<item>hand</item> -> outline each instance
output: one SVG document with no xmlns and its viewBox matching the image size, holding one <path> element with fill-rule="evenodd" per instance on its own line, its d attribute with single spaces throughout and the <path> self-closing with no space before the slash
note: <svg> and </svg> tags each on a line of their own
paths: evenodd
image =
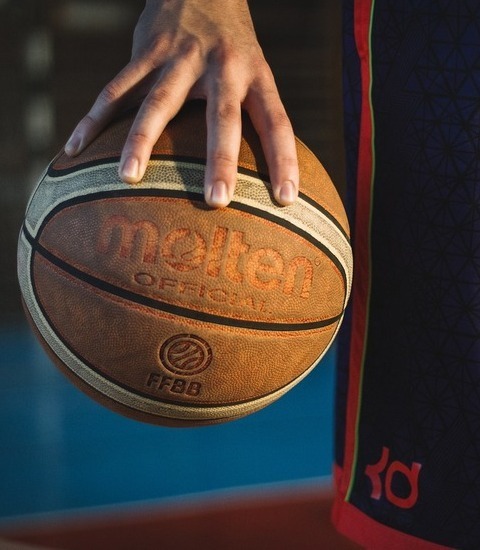
<svg viewBox="0 0 480 550">
<path fill-rule="evenodd" d="M 291 125 L 279 96 L 273 76 L 257 41 L 246 0 L 147 0 L 145 8 L 135 28 L 131 60 L 119 74 L 103 89 L 88 113 L 78 124 L 65 147 L 66 153 L 73 156 L 81 152 L 117 114 L 140 103 L 140 108 L 128 136 L 121 155 L 119 175 L 127 183 L 138 183 L 144 174 L 153 146 L 169 121 L 173 118 L 186 99 L 201 98 L 207 100 L 207 164 L 205 176 L 205 201 L 213 207 L 227 206 L 234 192 L 241 135 L 241 108 L 247 111 L 259 135 L 268 165 L 274 196 L 281 205 L 292 204 L 298 195 L 298 168 L 294 136 Z"/>
</svg>

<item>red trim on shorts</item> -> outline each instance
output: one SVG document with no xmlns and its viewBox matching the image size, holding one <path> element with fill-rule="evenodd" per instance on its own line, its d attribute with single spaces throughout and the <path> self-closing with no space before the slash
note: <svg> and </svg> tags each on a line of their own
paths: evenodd
<svg viewBox="0 0 480 550">
<path fill-rule="evenodd" d="M 451 550 L 450 547 L 437 544 L 397 530 L 374 519 L 350 503 L 351 495 L 357 473 L 357 455 L 359 433 L 358 429 L 361 412 L 361 403 L 365 356 L 368 340 L 369 311 L 371 295 L 371 232 L 375 175 L 375 124 L 374 111 L 371 98 L 371 88 L 373 79 L 371 57 L 371 27 L 375 10 L 375 0 L 354 0 L 354 39 L 360 62 L 361 84 L 361 103 L 356 192 L 354 239 L 354 273 L 352 295 L 352 316 L 353 320 L 350 338 L 349 370 L 345 435 L 344 461 L 342 465 L 335 466 L 336 495 L 332 512 L 332 521 L 339 532 L 369 550 Z M 357 474 L 364 475 L 364 471 Z"/>
<path fill-rule="evenodd" d="M 341 533 L 354 541 L 368 550 L 406 550 L 453 550 L 452 548 L 423 540 L 408 534 L 403 533 L 376 521 L 356 508 L 356 507 L 344 500 L 344 495 L 338 490 L 334 504 L 332 515 L 333 522 L 337 530 Z M 337 483 L 343 476 L 340 468 L 336 467 L 334 476 Z"/>
<path fill-rule="evenodd" d="M 373 137 L 373 114 L 370 100 L 371 80 L 370 45 L 370 27 L 374 0 L 355 0 L 354 27 L 356 45 L 360 57 L 362 96 L 358 161 L 354 249 L 354 282 L 352 294 L 352 314 L 354 319 L 351 337 L 349 367 L 349 382 L 347 402 L 345 448 L 343 470 L 344 474 L 341 483 L 342 494 L 347 495 L 355 467 L 357 436 L 357 422 L 359 411 L 363 364 L 368 325 L 368 310 L 370 295 L 370 236 L 374 166 Z"/>
</svg>

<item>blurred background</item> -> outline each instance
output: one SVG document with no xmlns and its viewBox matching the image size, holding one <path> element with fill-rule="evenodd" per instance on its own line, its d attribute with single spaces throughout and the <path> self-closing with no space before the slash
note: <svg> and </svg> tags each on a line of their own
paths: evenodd
<svg viewBox="0 0 480 550">
<path fill-rule="evenodd" d="M 129 61 L 132 30 L 144 4 L 139 0 L 0 0 L 0 57 L 2 80 L 0 91 L 0 251 L 0 537 L 0 549 L 20 542 L 58 548 L 150 548 L 146 535 L 140 542 L 139 527 L 157 537 L 162 530 L 162 543 L 154 548 L 266 548 L 293 548 L 289 537 L 297 537 L 296 549 L 319 548 L 317 537 L 330 536 L 328 549 L 343 547 L 328 528 L 332 447 L 332 405 L 334 348 L 310 377 L 279 402 L 253 416 L 227 425 L 198 429 L 175 430 L 139 424 L 106 411 L 69 385 L 50 363 L 24 323 L 16 277 L 16 241 L 28 197 L 39 176 L 106 83 Z M 334 0 L 264 0 L 252 3 L 251 10 L 259 37 L 298 136 L 319 156 L 341 192 L 344 188 L 340 59 L 341 2 Z M 262 516 L 260 510 L 273 512 L 259 525 L 262 535 L 249 533 L 245 522 Z M 168 538 L 164 522 L 174 526 L 177 519 L 184 535 Z M 292 518 L 292 501 L 298 517 L 288 532 L 287 518 Z M 220 521 L 218 514 L 228 509 L 232 513 Z M 280 509 L 287 500 L 290 507 Z"/>
</svg>

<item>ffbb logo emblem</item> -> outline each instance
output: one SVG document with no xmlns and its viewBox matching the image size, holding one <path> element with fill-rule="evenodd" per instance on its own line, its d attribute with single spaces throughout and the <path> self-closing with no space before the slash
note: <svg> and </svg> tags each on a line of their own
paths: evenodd
<svg viewBox="0 0 480 550">
<path fill-rule="evenodd" d="M 198 336 L 189 334 L 181 334 L 172 337 L 165 341 L 161 347 L 160 352 L 160 359 L 162 364 L 166 369 L 175 374 L 185 376 L 190 376 L 198 374 L 208 368 L 212 360 L 213 356 L 211 348 L 207 342 Z"/>
</svg>

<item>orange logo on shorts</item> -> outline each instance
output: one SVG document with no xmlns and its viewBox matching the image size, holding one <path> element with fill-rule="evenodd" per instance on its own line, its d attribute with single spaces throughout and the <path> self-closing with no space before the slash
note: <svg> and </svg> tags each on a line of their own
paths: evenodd
<svg viewBox="0 0 480 550">
<path fill-rule="evenodd" d="M 390 450 L 383 446 L 381 458 L 376 464 L 368 465 L 365 469 L 365 474 L 370 478 L 372 485 L 371 498 L 377 500 L 381 499 L 384 489 L 387 500 L 394 505 L 401 508 L 406 509 L 412 508 L 416 503 L 418 499 L 418 481 L 419 475 L 422 465 L 416 462 L 412 462 L 411 468 L 399 461 L 393 461 L 388 465 Z M 393 491 L 392 482 L 394 476 L 403 476 L 410 486 L 410 494 L 407 496 L 399 496 Z M 384 479 L 380 478 L 382 473 L 385 473 Z"/>
</svg>

